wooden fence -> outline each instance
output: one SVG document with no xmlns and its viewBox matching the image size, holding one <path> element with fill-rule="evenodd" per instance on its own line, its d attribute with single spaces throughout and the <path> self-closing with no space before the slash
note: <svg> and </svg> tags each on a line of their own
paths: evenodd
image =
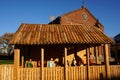
<svg viewBox="0 0 120 80">
<path fill-rule="evenodd" d="M 120 64 L 119 66 L 117 65 L 118 66 L 114 65 L 112 66 L 110 66 L 110 70 L 111 80 L 120 80 Z"/>
<path fill-rule="evenodd" d="M 0 80 L 13 80 L 13 65 L 0 65 Z"/>
<path fill-rule="evenodd" d="M 40 80 L 40 76 L 41 78 L 40 73 L 40 68 L 19 68 L 18 71 L 18 80 Z"/>
<path fill-rule="evenodd" d="M 64 68 L 62 67 L 57 67 L 53 68 L 44 68 L 44 80 L 64 80 Z"/>
<path fill-rule="evenodd" d="M 15 74 L 18 74 L 18 80 L 39 80 L 41 79 L 40 68 L 19 68 L 18 71 L 19 72 Z M 87 78 L 87 73 L 86 66 L 78 66 L 74 67 L 67 67 L 68 76 L 68 80 L 86 80 Z M 60 67 L 50 68 L 45 67 L 44 70 L 44 80 L 64 80 L 64 67 Z M 105 66 L 90 66 L 90 80 L 105 80 Z M 0 65 L 0 80 L 13 80 L 13 65 Z M 110 71 L 111 79 L 114 80 L 120 80 L 120 76 L 119 78 L 120 72 L 120 66 L 118 65 L 113 65 L 111 66 L 110 67 Z"/>
</svg>

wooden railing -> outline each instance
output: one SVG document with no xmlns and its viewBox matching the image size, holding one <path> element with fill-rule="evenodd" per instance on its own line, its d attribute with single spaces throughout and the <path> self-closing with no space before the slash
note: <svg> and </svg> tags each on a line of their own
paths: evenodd
<svg viewBox="0 0 120 80">
<path fill-rule="evenodd" d="M 86 66 L 77 66 L 75 67 L 68 67 L 68 80 L 86 80 L 87 76 L 86 78 Z"/>
<path fill-rule="evenodd" d="M 13 65 L 0 65 L 0 80 L 13 80 Z"/>
<path fill-rule="evenodd" d="M 106 79 L 105 74 L 105 66 L 90 66 L 90 80 L 106 80 L 105 77 Z"/>
<path fill-rule="evenodd" d="M 110 75 L 112 76 L 110 76 L 112 80 L 120 80 L 120 65 L 112 65 L 114 66 L 110 66 Z"/>
<path fill-rule="evenodd" d="M 54 68 L 44 68 L 44 80 L 64 80 L 64 67 L 56 67 Z"/>
<path fill-rule="evenodd" d="M 18 80 L 40 80 L 40 76 L 41 78 L 40 73 L 40 68 L 19 68 L 18 71 Z"/>
<path fill-rule="evenodd" d="M 21 68 L 21 67 L 18 69 L 18 73 L 15 74 L 18 74 L 18 79 L 16 80 L 41 80 L 40 67 L 38 68 Z M 87 71 L 86 66 L 77 66 L 73 67 L 67 67 L 68 80 L 87 80 Z M 44 80 L 64 80 L 64 67 L 57 67 L 51 68 L 45 67 L 43 71 L 44 71 Z M 90 80 L 106 80 L 105 77 L 105 66 L 99 65 L 97 66 L 90 66 Z M 0 80 L 13 80 L 13 65 L 0 65 Z M 110 75 L 112 80 L 118 80 L 120 79 L 119 74 L 120 76 L 120 65 L 111 65 L 110 68 Z"/>
</svg>

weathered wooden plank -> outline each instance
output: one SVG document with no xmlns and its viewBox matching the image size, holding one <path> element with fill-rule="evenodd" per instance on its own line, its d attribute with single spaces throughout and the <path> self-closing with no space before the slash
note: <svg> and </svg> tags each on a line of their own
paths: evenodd
<svg viewBox="0 0 120 80">
<path fill-rule="evenodd" d="M 22 68 L 22 67 L 18 69 L 19 73 L 17 74 L 19 75 L 17 80 L 40 80 L 40 68 Z M 47 68 L 48 67 L 44 68 L 44 80 L 64 80 L 64 69 L 63 67 Z M 77 67 L 71 66 L 73 67 L 67 67 L 68 69 L 68 80 L 86 80 L 86 66 L 75 66 Z M 91 72 L 90 77 L 91 75 L 90 79 L 95 80 L 102 80 L 103 77 L 103 80 L 106 80 L 104 79 L 105 77 L 105 66 L 101 65 L 96 65 L 98 66 L 90 66 L 90 74 Z M 1 77 L 0 80 L 13 80 L 13 69 L 14 69 L 13 65 L 0 65 L 0 73 Z M 120 76 L 119 78 L 120 72 L 120 65 L 113 65 L 111 66 L 110 67 L 110 74 L 111 78 L 113 78 L 117 80 L 119 80 Z"/>
<path fill-rule="evenodd" d="M 45 49 L 41 48 L 41 80 L 44 80 L 44 50 Z"/>
<path fill-rule="evenodd" d="M 17 76 L 18 72 L 18 69 L 20 65 L 20 50 L 19 49 L 15 49 L 14 52 L 14 80 L 17 80 L 18 74 Z"/>
</svg>

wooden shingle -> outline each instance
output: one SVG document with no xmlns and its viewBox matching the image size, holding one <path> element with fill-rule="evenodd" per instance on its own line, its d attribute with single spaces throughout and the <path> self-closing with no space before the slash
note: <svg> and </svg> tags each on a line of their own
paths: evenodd
<svg viewBox="0 0 120 80">
<path fill-rule="evenodd" d="M 16 31 L 15 35 L 12 40 L 8 43 L 11 44 L 18 44 L 23 45 L 21 44 L 28 45 L 40 45 L 57 44 L 96 44 L 113 43 L 113 41 L 98 28 L 96 27 L 92 27 L 88 25 L 83 24 L 75 25 L 67 25 L 51 24 L 21 24 L 20 28 Z"/>
</svg>

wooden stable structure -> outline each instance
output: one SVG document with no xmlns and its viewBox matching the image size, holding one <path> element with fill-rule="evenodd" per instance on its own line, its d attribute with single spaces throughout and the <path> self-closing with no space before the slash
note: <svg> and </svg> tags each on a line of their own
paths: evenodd
<svg viewBox="0 0 120 80">
<path fill-rule="evenodd" d="M 107 79 L 108 80 L 111 78 L 111 75 L 109 63 L 109 55 L 110 49 L 109 47 L 112 42 L 113 44 L 113 41 L 107 36 L 98 28 L 93 26 L 93 27 L 84 24 L 74 25 L 68 25 L 50 24 L 21 24 L 20 28 L 18 29 L 13 38 L 9 43 L 9 44 L 13 44 L 15 45 L 14 58 L 14 80 L 24 80 L 24 78 L 27 80 L 81 80 L 79 79 L 86 80 L 96 80 L 101 79 L 101 77 L 105 80 Z M 104 58 L 104 64 L 102 64 L 90 66 L 89 61 L 90 48 L 93 47 L 101 46 L 102 45 L 103 46 Z M 74 54 L 75 57 L 76 53 L 84 49 L 85 50 L 86 58 L 86 64 L 83 66 L 67 66 L 67 56 L 71 55 L 69 54 Z M 30 59 L 32 59 L 33 62 L 37 62 L 39 60 L 41 61 L 41 65 L 40 67 L 26 68 L 25 66 L 25 62 Z M 55 67 L 51 68 L 47 67 L 46 62 L 52 58 L 55 60 L 57 59 L 59 65 Z M 28 74 L 33 76 L 32 79 L 28 77 Z M 96 59 L 98 56 L 96 52 L 96 54 Z M 91 77 L 93 76 L 91 75 L 97 75 L 95 76 Z M 27 70 L 28 72 L 28 73 L 26 72 Z M 97 59 L 96 62 L 97 64 Z"/>
<path fill-rule="evenodd" d="M 22 68 L 22 67 L 18 69 L 18 73 L 15 74 L 18 74 L 17 80 L 41 80 L 41 78 L 40 71 L 41 71 L 39 67 L 35 68 Z M 67 67 L 68 77 L 67 76 L 68 80 L 87 80 L 86 70 L 86 66 L 76 66 L 74 67 Z M 64 67 L 58 67 L 52 68 L 44 67 L 44 80 L 64 80 Z M 106 80 L 105 77 L 105 66 L 103 65 L 95 66 L 96 65 L 88 67 L 90 68 L 90 80 Z M 14 71 L 14 65 L 0 65 L 0 80 L 15 80 L 12 78 L 16 77 L 13 75 Z M 110 80 L 119 80 L 120 78 L 120 65 L 110 65 L 109 70 L 110 68 Z"/>
<path fill-rule="evenodd" d="M 62 15 L 58 17 L 54 20 L 48 24 L 21 24 L 20 28 L 17 30 L 13 38 L 9 43 L 9 44 L 13 44 L 15 45 L 14 58 L 14 66 L 13 68 L 14 72 L 13 76 L 10 80 L 104 80 L 115 79 L 119 79 L 118 75 L 120 75 L 120 66 L 116 65 L 117 66 L 110 66 L 109 64 L 110 50 L 110 44 L 115 43 L 108 36 L 104 34 L 104 28 L 102 24 L 93 16 L 85 6 L 82 6 L 82 8 Z M 85 61 L 84 66 L 68 66 L 68 61 L 71 61 L 75 56 L 75 59 L 80 58 L 81 58 Z M 48 67 L 48 62 L 52 57 L 53 59 L 56 63 L 56 64 L 53 68 Z M 95 58 L 94 65 L 92 65 L 91 66 L 89 57 L 91 53 L 95 56 Z M 26 67 L 26 63 L 30 58 L 32 61 L 33 67 L 31 68 Z M 103 62 L 99 61 L 99 55 L 103 54 L 102 58 Z M 37 66 L 38 61 L 40 61 L 40 67 Z"/>
</svg>

